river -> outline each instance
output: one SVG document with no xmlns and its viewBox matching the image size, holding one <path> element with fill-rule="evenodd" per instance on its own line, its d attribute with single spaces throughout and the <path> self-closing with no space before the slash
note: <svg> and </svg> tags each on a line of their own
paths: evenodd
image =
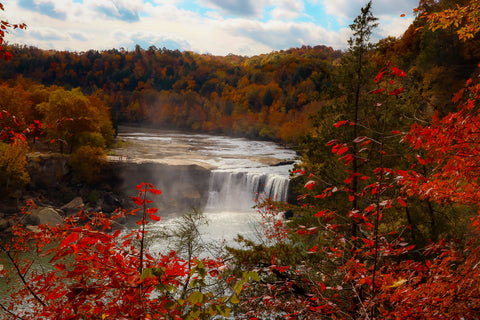
<svg viewBox="0 0 480 320">
<path fill-rule="evenodd" d="M 296 156 L 295 152 L 272 142 L 210 135 L 121 126 L 117 135 L 123 146 L 114 150 L 109 157 L 111 161 L 138 163 L 149 162 L 149 168 L 157 164 L 168 167 L 198 165 L 210 174 L 204 175 L 209 181 L 202 184 L 208 187 L 203 212 L 209 224 L 200 226 L 203 243 L 208 243 L 210 248 L 218 248 L 225 244 L 232 246 L 236 245 L 234 240 L 238 234 L 255 241 L 262 234 L 259 230 L 260 216 L 253 207 L 258 196 L 270 197 L 280 201 L 286 200 L 289 183 L 289 174 Z M 174 228 L 180 220 L 178 217 L 181 212 L 163 215 L 161 221 L 147 224 L 150 252 L 155 253 L 164 252 L 171 248 L 168 241 L 160 241 L 155 236 L 166 228 Z M 7 286 L 6 280 L 0 278 L 0 286 Z M 11 269 L 13 267 L 5 261 L 5 268 Z M 3 294 L 0 289 L 0 299 Z M 164 179 L 163 175 L 157 179 Z"/>
<path fill-rule="evenodd" d="M 124 147 L 116 149 L 113 159 L 120 158 L 138 162 L 155 162 L 172 165 L 197 165 L 210 169 L 206 205 L 203 211 L 209 223 L 200 230 L 205 240 L 231 243 L 238 233 L 253 240 L 258 234 L 257 228 L 260 217 L 254 208 L 257 197 L 267 197 L 282 201 L 287 201 L 289 182 L 289 172 L 292 168 L 296 155 L 294 151 L 272 142 L 251 140 L 240 138 L 203 134 L 199 134 L 134 127 L 120 126 L 118 133 L 118 139 L 123 142 Z M 175 224 L 177 218 L 174 214 L 154 224 L 150 224 L 148 229 L 152 234 L 166 226 Z M 156 251 L 155 244 L 152 244 L 151 250 Z"/>
</svg>

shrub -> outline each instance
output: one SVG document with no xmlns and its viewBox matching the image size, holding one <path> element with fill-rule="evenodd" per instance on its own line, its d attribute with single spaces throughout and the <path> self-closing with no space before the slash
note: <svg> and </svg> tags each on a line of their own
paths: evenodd
<svg viewBox="0 0 480 320">
<path fill-rule="evenodd" d="M 101 180 L 101 174 L 102 170 L 107 163 L 107 159 L 105 154 L 102 148 L 98 147 L 86 146 L 82 146 L 75 151 L 70 157 L 69 161 L 69 165 L 71 166 L 74 178 L 78 179 L 81 182 L 86 183 L 92 185 L 99 183 Z"/>
</svg>

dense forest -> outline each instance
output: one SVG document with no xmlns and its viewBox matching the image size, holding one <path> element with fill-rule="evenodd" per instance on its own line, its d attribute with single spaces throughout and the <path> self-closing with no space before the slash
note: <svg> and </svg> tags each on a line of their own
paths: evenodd
<svg viewBox="0 0 480 320">
<path fill-rule="evenodd" d="M 10 62 L 2 61 L 0 75 L 5 80 L 22 76 L 47 86 L 57 85 L 67 89 L 80 88 L 84 94 L 94 94 L 111 107 L 114 122 L 133 122 L 163 127 L 172 127 L 198 131 L 293 141 L 306 132 L 297 131 L 308 121 L 308 116 L 318 111 L 320 97 L 325 88 L 331 86 L 329 78 L 335 61 L 341 56 L 341 52 L 322 46 L 293 49 L 250 58 L 237 56 L 218 57 L 151 47 L 145 50 L 138 46 L 133 52 L 123 50 L 91 51 L 81 53 L 46 51 L 28 47 L 13 46 L 8 48 L 13 56 Z"/>
<path fill-rule="evenodd" d="M 197 227 L 204 219 L 198 211 L 183 216 L 183 224 L 172 235 L 183 249 L 154 257 L 147 252 L 145 224 L 160 219 L 155 208 L 150 208 L 151 198 L 162 193 L 148 182 L 137 186 L 138 195 L 132 198 L 137 208 L 111 213 L 80 212 L 58 227 L 44 225 L 36 234 L 19 223 L 14 225 L 9 239 L 0 243 L 3 255 L 14 267 L 21 289 L 10 296 L 12 300 L 0 302 L 0 317 L 18 319 L 208 319 L 232 316 L 241 319 L 476 319 L 480 313 L 479 178 L 479 118 L 480 4 L 477 0 L 420 0 L 415 20 L 401 38 L 387 38 L 372 44 L 371 37 L 378 23 L 368 2 L 351 25 L 352 34 L 345 52 L 319 45 L 294 48 L 252 57 L 234 56 L 219 57 L 157 48 L 78 52 L 47 51 L 27 46 L 7 45 L 0 48 L 0 115 L 1 131 L 0 158 L 2 195 L 15 193 L 29 182 L 25 172 L 26 153 L 32 150 L 71 153 L 72 163 L 88 183 L 96 183 L 93 161 L 104 159 L 103 151 L 114 143 L 116 124 L 127 123 L 277 140 L 297 149 L 300 158 L 290 176 L 297 198 L 291 203 L 280 203 L 268 198 L 257 206 L 263 218 L 263 244 L 238 237 L 239 246 L 227 248 L 215 258 L 201 258 L 196 250 L 201 242 Z M 111 231 L 112 219 L 137 214 L 139 229 L 127 235 Z M 50 258 L 51 270 L 31 269 L 36 257 L 24 261 L 18 257 L 32 250 Z M 17 309 L 14 303 L 29 300 L 31 309 Z M 2 20 L 2 30 L 21 27 Z M 289 221 L 280 218 L 287 209 L 294 215 Z"/>
<path fill-rule="evenodd" d="M 25 91 L 31 90 L 22 78 L 47 87 L 58 86 L 68 90 L 78 88 L 86 95 L 94 95 L 111 108 L 113 123 L 134 122 L 163 127 L 169 127 L 223 134 L 274 139 L 294 144 L 312 128 L 311 116 L 322 110 L 323 105 L 339 93 L 333 93 L 337 86 L 338 66 L 344 54 L 340 51 L 320 45 L 311 47 L 294 48 L 252 57 L 230 56 L 222 57 L 150 47 L 146 50 L 138 46 L 132 51 L 114 49 L 106 51 L 69 52 L 45 51 L 32 46 L 7 46 L 12 55 L 11 61 L 2 61 L 0 65 L 0 78 L 14 86 L 21 85 Z M 477 39 L 462 41 L 452 32 L 440 30 L 435 32 L 423 27 L 427 21 L 423 19 L 417 19 L 400 39 L 389 38 L 381 40 L 371 51 L 367 58 L 372 65 L 381 66 L 389 61 L 409 74 L 404 84 L 408 96 L 405 104 L 415 104 L 417 109 L 438 109 L 445 113 L 454 106 L 449 102 L 453 93 L 459 90 L 472 73 L 480 55 Z"/>
</svg>

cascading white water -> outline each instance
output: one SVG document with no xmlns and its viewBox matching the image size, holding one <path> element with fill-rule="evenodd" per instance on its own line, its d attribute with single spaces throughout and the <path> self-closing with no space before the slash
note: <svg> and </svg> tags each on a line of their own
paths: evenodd
<svg viewBox="0 0 480 320">
<path fill-rule="evenodd" d="M 251 211 L 256 202 L 260 198 L 269 198 L 278 201 L 286 201 L 288 193 L 289 179 L 286 177 L 274 174 L 269 174 L 253 172 L 242 172 L 214 170 L 211 175 L 209 187 L 209 196 L 206 208 L 207 211 Z"/>
<path fill-rule="evenodd" d="M 254 239 L 258 233 L 255 228 L 260 222 L 260 217 L 254 209 L 255 201 L 258 196 L 286 202 L 288 193 L 289 181 L 289 171 L 295 158 L 295 152 L 271 142 L 263 141 L 255 141 L 239 138 L 183 133 L 141 128 L 120 127 L 119 136 L 127 142 L 128 149 L 119 150 L 119 154 L 127 155 L 131 159 L 160 161 L 164 163 L 175 165 L 180 163 L 184 165 L 188 164 L 203 165 L 214 169 L 210 176 L 207 204 L 203 211 L 209 221 L 208 225 L 201 228 L 202 237 L 207 241 L 225 242 L 233 245 L 236 234 L 241 234 L 247 238 Z M 176 220 L 175 215 L 148 226 L 149 231 L 153 234 L 163 227 L 171 226 Z M 160 251 L 163 243 L 159 242 L 153 245 L 151 250 Z"/>
</svg>

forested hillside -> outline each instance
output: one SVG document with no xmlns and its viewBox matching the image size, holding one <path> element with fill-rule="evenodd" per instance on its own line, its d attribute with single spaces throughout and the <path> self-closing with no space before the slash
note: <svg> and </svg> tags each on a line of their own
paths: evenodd
<svg viewBox="0 0 480 320">
<path fill-rule="evenodd" d="M 207 132 L 274 139 L 286 142 L 295 142 L 310 130 L 312 124 L 309 118 L 321 110 L 325 102 L 342 94 L 337 90 L 340 60 L 344 53 L 319 45 L 314 47 L 306 46 L 252 57 L 230 56 L 223 57 L 176 51 L 165 49 L 136 47 L 134 51 L 115 49 L 106 51 L 70 52 L 47 51 L 25 46 L 10 46 L 12 61 L 2 61 L 0 67 L 0 78 L 13 80 L 20 76 L 46 86 L 57 85 L 68 90 L 79 87 L 84 94 L 96 94 L 111 108 L 114 123 L 129 122 Z M 406 93 L 403 98 L 417 109 L 445 112 L 453 107 L 449 99 L 462 85 L 463 81 L 469 78 L 480 55 L 478 39 L 459 40 L 454 32 L 447 30 L 432 31 L 424 27 L 426 20 L 418 18 L 400 39 L 387 38 L 380 41 L 365 57 L 374 70 L 389 61 L 408 72 L 408 79 L 405 83 Z M 424 4 L 424 10 L 428 11 L 433 4 Z M 435 10 L 445 6 L 442 1 Z"/>
<path fill-rule="evenodd" d="M 70 89 L 80 87 L 84 93 L 99 95 L 112 109 L 114 122 L 133 122 L 150 125 L 219 133 L 294 141 L 308 129 L 308 115 L 320 110 L 319 101 L 325 87 L 332 86 L 329 79 L 335 61 L 341 56 L 341 52 L 322 46 L 293 49 L 250 58 L 237 56 L 218 57 L 151 47 L 145 50 L 139 47 L 133 52 L 115 49 L 103 52 L 91 51 L 81 53 L 44 51 L 35 48 L 14 46 L 9 48 L 13 56 L 11 61 L 1 63 L 0 78 L 9 79 L 21 76 L 46 85 L 56 85 Z M 305 130 L 297 130 L 305 124 Z"/>
</svg>

